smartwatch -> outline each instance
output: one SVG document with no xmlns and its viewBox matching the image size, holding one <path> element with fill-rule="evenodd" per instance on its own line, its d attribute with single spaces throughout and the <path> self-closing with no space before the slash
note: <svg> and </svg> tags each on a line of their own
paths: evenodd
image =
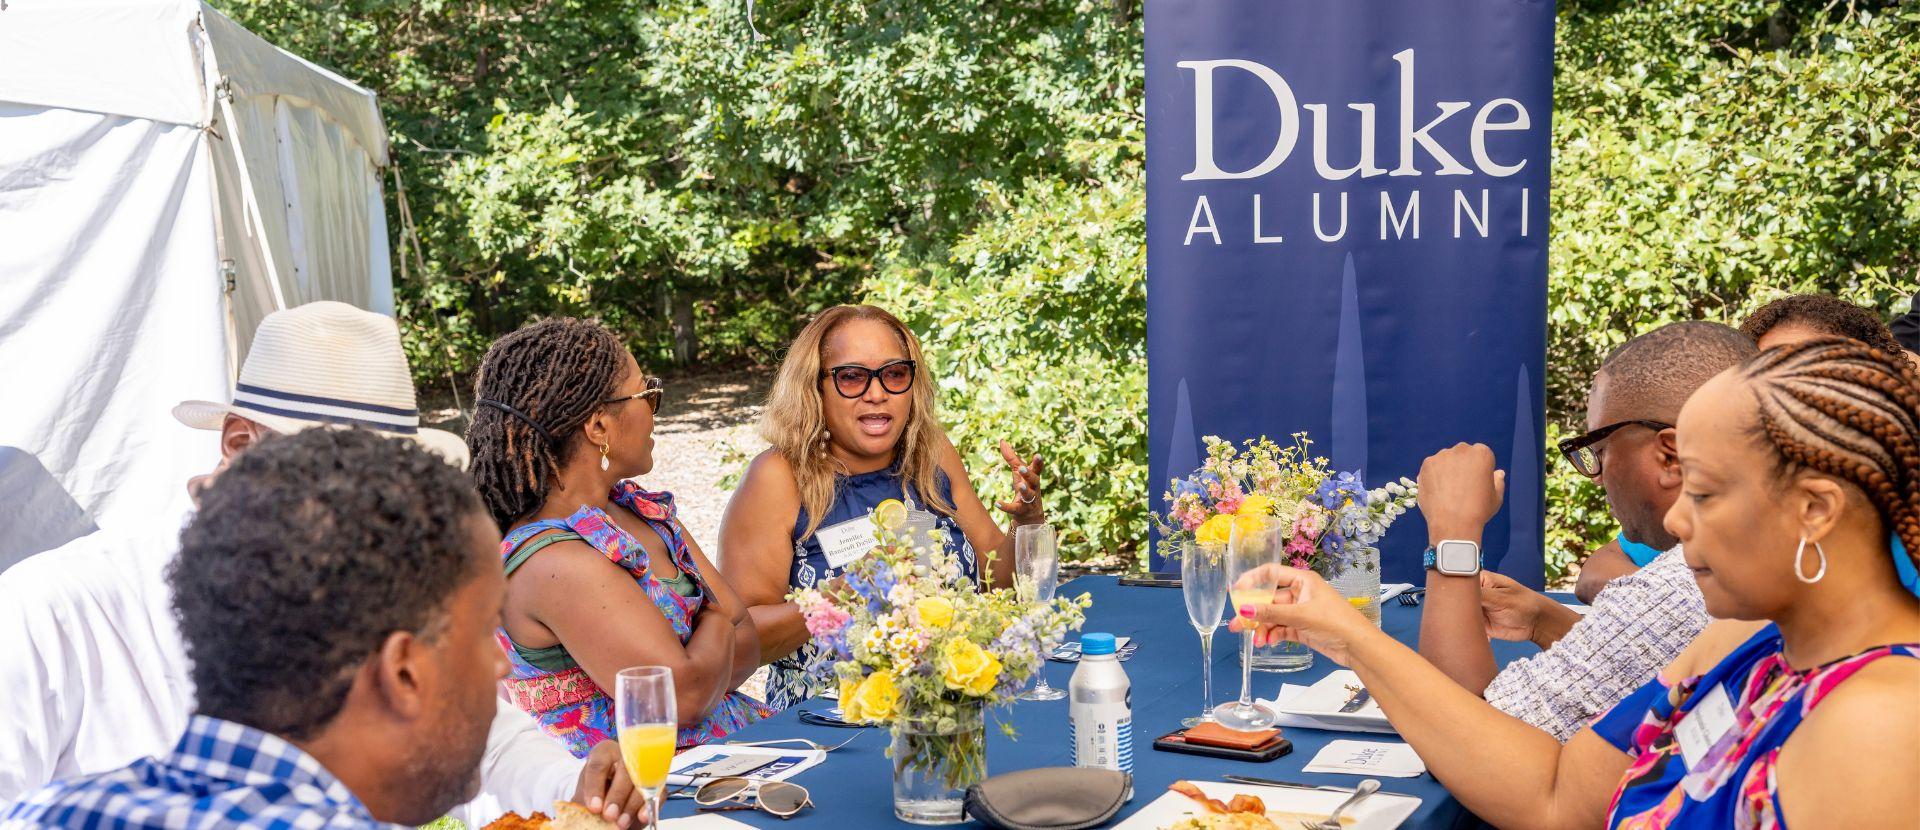
<svg viewBox="0 0 1920 830">
<path fill-rule="evenodd" d="M 1462 540 L 1443 540 L 1426 549 L 1423 555 L 1424 568 L 1436 570 L 1442 575 L 1455 576 L 1474 576 L 1481 572 L 1481 551 L 1478 543 Z"/>
</svg>

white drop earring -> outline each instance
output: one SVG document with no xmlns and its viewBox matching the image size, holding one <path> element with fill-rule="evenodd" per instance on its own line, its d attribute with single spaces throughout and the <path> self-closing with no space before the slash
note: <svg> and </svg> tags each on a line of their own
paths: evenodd
<svg viewBox="0 0 1920 830">
<path fill-rule="evenodd" d="M 1794 569 L 1796 577 L 1802 582 L 1808 584 L 1819 583 L 1827 571 L 1827 560 L 1823 549 L 1817 541 L 1812 543 L 1819 557 L 1819 564 L 1817 572 L 1810 577 L 1804 574 L 1802 560 L 1805 548 L 1809 540 L 1803 534 L 1795 554 Z"/>
<path fill-rule="evenodd" d="M 601 456 L 599 465 L 601 470 L 606 471 L 610 469 L 610 462 L 609 457 L 610 447 L 610 443 L 602 443 L 600 447 Z"/>
</svg>

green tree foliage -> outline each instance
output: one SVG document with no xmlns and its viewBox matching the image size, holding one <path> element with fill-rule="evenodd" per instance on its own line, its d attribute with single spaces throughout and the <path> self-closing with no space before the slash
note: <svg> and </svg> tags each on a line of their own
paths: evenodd
<svg viewBox="0 0 1920 830">
<path fill-rule="evenodd" d="M 1920 260 L 1920 4 L 1904 3 L 1759 2 L 1755 0 L 1645 0 L 1562 4 L 1557 38 L 1550 262 L 1548 415 L 1557 424 L 1549 439 L 1584 429 L 1586 384 L 1607 352 L 1634 334 L 1675 320 L 1710 319 L 1736 323 L 1760 305 L 1791 293 L 1828 292 L 1891 314 L 1914 291 Z M 1555 458 L 1549 482 L 1549 571 L 1553 574 L 1615 532 L 1599 490 Z"/>
<path fill-rule="evenodd" d="M 215 0 L 254 32 L 379 91 L 420 241 L 395 292 L 422 383 L 470 370 L 490 340 L 538 314 L 595 314 L 624 332 L 644 364 L 774 360 L 799 323 L 826 304 L 866 298 L 899 312 L 923 337 L 941 380 L 942 415 L 975 469 L 988 470 L 999 438 L 1050 457 L 1053 513 L 1077 554 L 1135 548 L 1158 494 L 1146 479 L 1141 7 L 1133 0 L 970 3 L 773 0 L 748 8 L 744 0 Z M 1920 94 L 1920 10 L 1915 4 L 1730 0 L 1562 0 L 1557 37 L 1550 285 L 1549 445 L 1583 421 L 1586 381 L 1607 351 L 1635 332 L 1672 320 L 1737 318 L 1783 293 L 1827 291 L 1890 311 L 1920 268 Z M 1555 460 L 1549 479 L 1549 572 L 1556 573 L 1614 532 L 1598 490 Z M 987 496 L 1005 496 L 1005 477 L 981 477 Z"/>
</svg>

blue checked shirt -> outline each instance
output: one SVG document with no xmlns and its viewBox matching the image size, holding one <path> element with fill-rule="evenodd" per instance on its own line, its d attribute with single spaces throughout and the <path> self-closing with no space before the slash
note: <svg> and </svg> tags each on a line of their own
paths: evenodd
<svg viewBox="0 0 1920 830">
<path fill-rule="evenodd" d="M 0 828 L 57 828 L 130 830 L 235 827 L 263 830 L 320 830 L 324 828 L 380 828 L 399 827 L 378 822 L 345 786 L 312 757 L 279 737 L 235 723 L 195 714 L 173 752 L 165 758 L 148 758 L 116 771 L 54 783 L 0 810 Z"/>
</svg>

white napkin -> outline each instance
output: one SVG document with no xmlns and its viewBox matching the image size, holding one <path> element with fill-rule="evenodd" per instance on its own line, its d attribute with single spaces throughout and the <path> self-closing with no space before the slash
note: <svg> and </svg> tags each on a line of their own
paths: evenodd
<svg viewBox="0 0 1920 830">
<path fill-rule="evenodd" d="M 1304 772 L 1386 776 L 1391 777 L 1414 777 L 1426 772 L 1426 766 L 1409 745 L 1403 742 L 1386 742 L 1343 740 L 1334 740 L 1322 749 L 1304 768 Z"/>
<path fill-rule="evenodd" d="M 1415 586 L 1409 583 L 1388 583 L 1380 586 L 1380 594 L 1379 599 L 1382 604 L 1409 590 L 1413 589 Z"/>
<path fill-rule="evenodd" d="M 1310 716 L 1286 713 L 1281 710 L 1286 703 L 1310 687 L 1302 685 L 1283 683 L 1280 693 L 1273 699 L 1263 699 L 1258 702 L 1276 713 L 1275 725 L 1285 727 L 1311 728 L 1324 730 L 1384 734 L 1398 734 L 1391 726 L 1371 726 L 1323 721 Z"/>
<path fill-rule="evenodd" d="M 667 819 L 660 822 L 659 827 L 663 830 L 733 830 L 733 828 L 751 828 L 751 825 L 720 815 L 705 813 L 688 817 Z"/>
</svg>

